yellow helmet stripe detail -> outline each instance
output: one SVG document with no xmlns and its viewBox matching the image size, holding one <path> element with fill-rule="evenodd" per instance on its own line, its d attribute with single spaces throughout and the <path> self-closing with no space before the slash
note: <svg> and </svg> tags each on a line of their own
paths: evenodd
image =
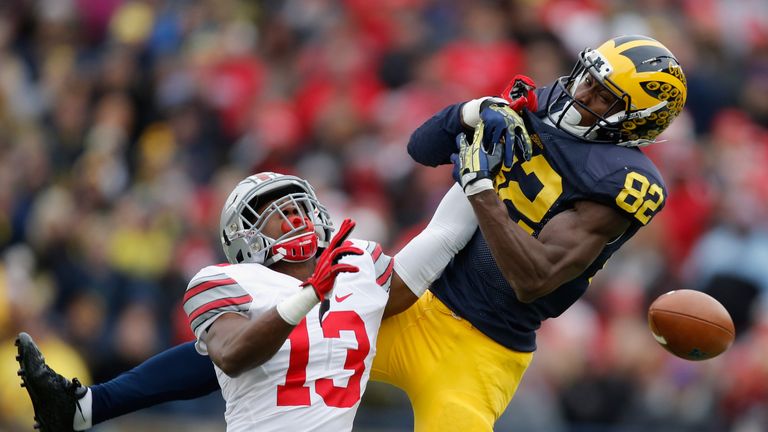
<svg viewBox="0 0 768 432">
<path fill-rule="evenodd" d="M 651 81 L 670 84 L 674 88 L 683 89 L 687 86 L 677 77 L 669 73 L 657 71 L 639 72 L 632 59 L 622 54 L 633 48 L 647 46 L 660 48 L 671 57 L 673 55 L 667 48 L 657 41 L 645 39 L 638 39 L 622 43 L 616 47 L 614 40 L 610 40 L 597 49 L 606 59 L 614 70 L 610 77 L 619 88 L 614 88 L 606 81 L 607 86 L 617 93 L 625 92 L 632 95 L 632 109 L 644 109 L 658 104 L 658 99 L 648 94 L 644 89 L 640 87 L 641 83 Z"/>
</svg>

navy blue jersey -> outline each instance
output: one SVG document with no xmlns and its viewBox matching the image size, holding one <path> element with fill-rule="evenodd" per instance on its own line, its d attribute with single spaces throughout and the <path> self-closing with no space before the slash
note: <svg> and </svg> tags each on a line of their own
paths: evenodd
<svg viewBox="0 0 768 432">
<path fill-rule="evenodd" d="M 606 144 L 595 144 L 575 138 L 545 123 L 546 111 L 534 113 L 525 112 L 524 117 L 534 143 L 531 161 L 515 161 L 511 167 L 504 167 L 495 180 L 496 191 L 508 209 L 509 217 L 532 235 L 537 236 L 547 221 L 559 213 L 571 209 L 575 202 L 585 200 L 593 201 L 615 208 L 631 222 L 631 226 L 622 236 L 606 245 L 594 262 L 579 276 L 561 286 L 551 293 L 528 304 L 520 302 L 499 269 L 479 229 L 464 249 L 457 254 L 441 276 L 430 289 L 448 307 L 495 341 L 513 350 L 528 352 L 535 350 L 535 332 L 545 319 L 558 316 L 583 295 L 596 272 L 603 267 L 608 258 L 663 208 L 666 191 L 661 175 L 651 161 L 638 149 Z M 460 123 L 461 104 L 448 107 L 433 117 L 414 132 L 408 147 L 410 155 L 421 164 L 434 165 L 449 163 L 451 153 L 456 153 L 455 136 L 461 132 L 467 132 Z M 546 94 L 539 93 L 539 100 L 546 100 Z"/>
</svg>

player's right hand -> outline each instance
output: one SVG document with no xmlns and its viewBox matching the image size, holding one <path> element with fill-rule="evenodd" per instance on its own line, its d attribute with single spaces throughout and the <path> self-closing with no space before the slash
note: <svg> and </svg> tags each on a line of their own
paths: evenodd
<svg viewBox="0 0 768 432">
<path fill-rule="evenodd" d="M 342 223 L 338 231 L 331 240 L 328 246 L 319 257 L 314 272 L 301 286 L 311 286 L 320 301 L 324 300 L 325 296 L 331 292 L 334 286 L 336 278 L 339 273 L 355 273 L 359 271 L 358 267 L 348 264 L 342 264 L 338 261 L 345 256 L 352 255 L 362 255 L 363 251 L 348 242 L 345 242 L 355 226 L 355 222 L 350 219 L 345 219 Z"/>
<path fill-rule="evenodd" d="M 494 103 L 486 101 L 481 106 L 480 116 L 482 121 L 478 128 L 483 127 L 482 145 L 487 153 L 493 153 L 497 147 L 505 147 L 505 162 L 512 160 L 512 152 L 518 151 L 520 157 L 526 161 L 530 160 L 532 153 L 532 141 L 527 131 L 525 123 L 521 116 L 508 105 Z"/>
</svg>

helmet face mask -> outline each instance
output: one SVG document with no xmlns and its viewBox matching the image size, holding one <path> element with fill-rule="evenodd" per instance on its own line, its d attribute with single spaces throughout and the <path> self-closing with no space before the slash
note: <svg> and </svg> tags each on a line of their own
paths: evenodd
<svg viewBox="0 0 768 432">
<path fill-rule="evenodd" d="M 628 94 L 618 95 L 607 86 L 593 71 L 594 66 L 589 66 L 579 61 L 570 75 L 559 79 L 557 83 L 562 93 L 554 104 L 549 104 L 548 114 L 555 126 L 581 139 L 597 142 L 605 142 L 614 143 L 619 141 L 620 131 L 615 119 L 620 116 L 626 116 L 628 112 Z M 576 90 L 590 77 L 596 82 L 613 95 L 614 101 L 602 112 L 598 112 L 575 98 Z M 580 126 L 581 116 L 576 109 L 577 105 L 583 111 L 587 112 L 596 120 L 590 125 Z"/>
<path fill-rule="evenodd" d="M 681 68 L 674 56 L 659 42 L 645 36 L 622 36 L 610 40 L 596 49 L 586 49 L 580 53 L 578 61 L 570 75 L 557 80 L 558 91 L 551 92 L 547 101 L 547 115 L 556 127 L 578 138 L 593 142 L 618 144 L 624 146 L 642 146 L 652 143 L 681 111 L 686 99 L 686 81 Z M 602 113 L 595 112 L 575 97 L 577 89 L 589 76 L 617 99 Z M 592 124 L 584 126 L 579 124 L 581 117 L 576 106 L 594 116 L 595 120 Z"/>
<path fill-rule="evenodd" d="M 314 256 L 318 248 L 327 246 L 333 228 L 328 212 L 319 202 L 309 183 L 297 177 L 273 173 L 261 173 L 250 177 L 239 183 L 231 193 L 222 211 L 220 226 L 222 245 L 229 262 L 234 264 L 246 262 L 263 264 L 268 266 L 280 260 L 292 262 L 303 262 Z M 282 231 L 275 239 L 264 232 L 265 227 L 275 218 L 279 218 L 279 225 Z"/>
</svg>

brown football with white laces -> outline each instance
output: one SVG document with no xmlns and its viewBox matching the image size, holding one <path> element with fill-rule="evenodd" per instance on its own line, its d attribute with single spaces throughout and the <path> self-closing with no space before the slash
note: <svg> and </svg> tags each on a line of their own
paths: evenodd
<svg viewBox="0 0 768 432">
<path fill-rule="evenodd" d="M 668 292 L 658 297 L 649 307 L 648 316 L 649 326 L 657 342 L 668 351 L 681 358 L 695 361 L 713 358 L 728 349 L 735 339 L 735 330 L 733 322 L 728 312 L 722 304 L 709 295 L 699 291 L 685 289 Z"/>
</svg>

